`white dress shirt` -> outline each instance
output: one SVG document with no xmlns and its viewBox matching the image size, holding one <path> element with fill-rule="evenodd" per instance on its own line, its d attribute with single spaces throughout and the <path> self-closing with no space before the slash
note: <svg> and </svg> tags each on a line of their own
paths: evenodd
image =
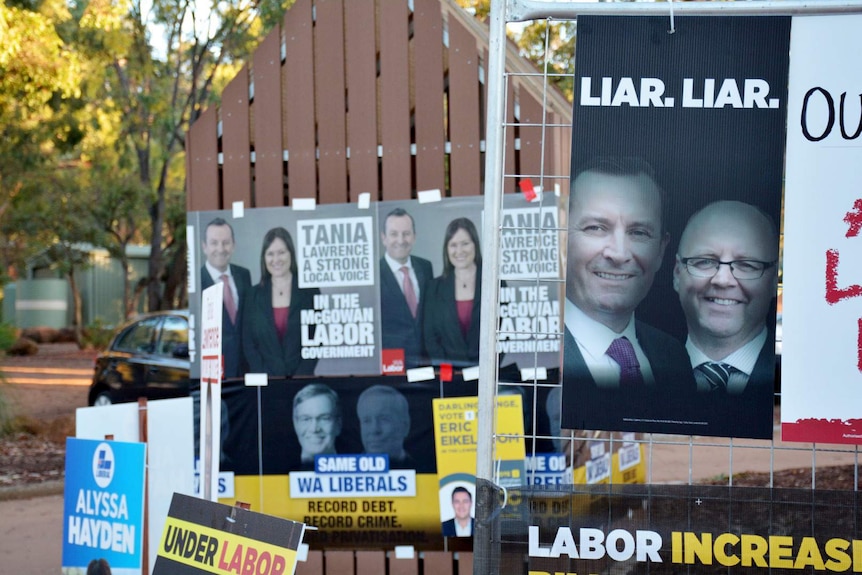
<svg viewBox="0 0 862 575">
<path fill-rule="evenodd" d="M 472 530 L 472 521 L 467 522 L 466 526 L 462 527 L 457 518 L 454 519 L 455 533 L 457 537 L 469 537 L 473 535 Z"/>
<path fill-rule="evenodd" d="M 392 271 L 403 294 L 403 274 L 400 269 L 405 266 L 408 267 L 410 280 L 413 286 L 417 301 L 418 303 L 421 298 L 418 281 L 415 271 L 412 266 L 412 260 L 409 256 L 406 262 L 402 264 L 393 259 L 388 253 L 384 252 L 384 259 Z"/>
<path fill-rule="evenodd" d="M 723 358 L 713 359 L 707 356 L 692 342 L 690 337 L 687 338 L 685 346 L 691 361 L 698 387 L 698 391 L 707 391 L 711 389 L 708 382 L 694 369 L 699 365 L 710 362 L 718 362 L 727 364 L 734 368 L 729 377 L 727 387 L 727 394 L 734 395 L 743 393 L 762 349 L 766 341 L 768 333 L 767 328 L 764 326 L 760 333 L 745 345 Z"/>
<path fill-rule="evenodd" d="M 221 276 L 227 275 L 233 300 L 239 308 L 239 301 L 238 292 L 234 278 L 232 277 L 230 264 L 224 272 L 222 272 L 213 267 L 207 260 L 205 266 L 208 272 L 215 283 L 221 283 L 222 281 Z"/>
</svg>

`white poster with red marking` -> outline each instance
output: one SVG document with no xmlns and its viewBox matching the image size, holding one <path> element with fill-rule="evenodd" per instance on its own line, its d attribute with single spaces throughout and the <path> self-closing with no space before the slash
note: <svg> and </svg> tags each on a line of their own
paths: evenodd
<svg viewBox="0 0 862 575">
<path fill-rule="evenodd" d="M 215 501 L 218 495 L 219 457 L 212 454 L 219 452 L 213 447 L 221 445 L 220 432 L 221 426 L 212 422 L 221 422 L 221 385 L 223 369 L 222 324 L 223 317 L 222 310 L 225 289 L 221 281 L 203 291 L 201 309 L 201 381 L 199 446 L 200 444 L 201 493 L 204 499 Z"/>
<path fill-rule="evenodd" d="M 792 23 L 785 210 L 782 389 L 781 406 L 782 438 L 786 441 L 862 444 L 862 261 L 862 95 L 862 71 L 858 64 L 859 38 L 862 16 L 796 17 Z"/>
</svg>

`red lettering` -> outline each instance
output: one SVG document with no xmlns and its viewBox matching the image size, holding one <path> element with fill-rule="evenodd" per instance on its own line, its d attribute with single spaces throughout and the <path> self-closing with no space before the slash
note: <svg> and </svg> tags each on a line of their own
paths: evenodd
<svg viewBox="0 0 862 575">
<path fill-rule="evenodd" d="M 275 555 L 273 558 L 273 563 L 270 575 L 283 575 L 285 571 L 286 563 L 285 558 L 280 555 Z"/>
<path fill-rule="evenodd" d="M 258 562 L 256 571 L 257 575 L 268 575 L 271 566 L 272 560 L 270 553 L 265 551 L 261 554 Z"/>
<path fill-rule="evenodd" d="M 230 564 L 228 567 L 228 571 L 233 571 L 239 574 L 241 573 L 242 559 L 242 553 L 243 549 L 242 545 L 238 544 L 235 550 Z"/>
<path fill-rule="evenodd" d="M 242 571 L 242 575 L 254 575 L 255 569 L 255 565 L 257 557 L 257 550 L 252 547 L 247 548 L 243 567 Z"/>
<path fill-rule="evenodd" d="M 219 559 L 219 563 L 218 565 L 220 570 L 227 571 L 229 568 L 225 560 L 225 555 L 229 544 L 227 540 L 223 544 L 222 550 Z"/>
<path fill-rule="evenodd" d="M 862 285 L 854 284 L 846 288 L 838 288 L 838 276 L 839 255 L 838 251 L 829 249 L 826 253 L 826 290 L 825 299 L 831 306 L 843 299 L 862 296 Z"/>
<path fill-rule="evenodd" d="M 860 231 L 862 228 L 862 199 L 858 199 L 854 201 L 853 209 L 846 214 L 843 220 L 849 227 L 845 237 L 849 238 L 858 236 Z"/>
</svg>

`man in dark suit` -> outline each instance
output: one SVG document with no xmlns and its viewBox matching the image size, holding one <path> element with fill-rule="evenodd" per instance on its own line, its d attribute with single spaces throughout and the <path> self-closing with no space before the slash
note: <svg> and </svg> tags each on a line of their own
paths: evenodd
<svg viewBox="0 0 862 575">
<path fill-rule="evenodd" d="M 634 310 L 649 292 L 669 240 L 662 221 L 663 193 L 655 181 L 651 166 L 638 158 L 597 158 L 584 167 L 572 182 L 568 226 L 562 424 L 563 428 L 648 431 L 672 431 L 674 427 L 670 420 L 678 418 L 682 400 L 695 387 L 683 345 L 673 337 L 635 319 Z"/>
<path fill-rule="evenodd" d="M 779 243 L 777 229 L 770 218 L 754 206 L 736 201 L 718 201 L 708 205 L 691 216 L 682 234 L 674 269 L 674 284 L 686 317 L 688 332 L 686 345 L 699 392 L 710 395 L 713 405 L 727 407 L 734 417 L 722 419 L 732 424 L 723 434 L 772 438 L 772 401 L 775 371 L 774 334 L 769 330 L 766 319 L 777 293 L 777 267 Z"/>
<path fill-rule="evenodd" d="M 415 223 L 411 215 L 401 208 L 396 208 L 386 216 L 381 227 L 381 241 L 385 252 L 380 261 L 380 279 L 382 338 L 383 349 L 403 349 L 406 369 L 428 364 L 423 343 L 423 315 L 421 301 L 427 283 L 433 276 L 432 265 L 428 260 L 411 255 L 416 238 Z"/>
<path fill-rule="evenodd" d="M 469 537 L 473 536 L 474 519 L 471 514 L 472 508 L 472 496 L 469 490 L 462 486 L 454 487 L 451 500 L 454 513 L 454 517 L 441 523 L 441 528 L 443 536 L 448 537 Z"/>
<path fill-rule="evenodd" d="M 235 239 L 232 226 L 225 220 L 219 217 L 212 220 L 206 227 L 202 247 L 206 260 L 201 269 L 201 290 L 223 281 L 227 286 L 224 296 L 222 330 L 223 378 L 234 378 L 243 376 L 246 370 L 242 352 L 241 329 L 242 301 L 245 294 L 252 287 L 249 269 L 230 263 L 235 247 Z"/>
</svg>

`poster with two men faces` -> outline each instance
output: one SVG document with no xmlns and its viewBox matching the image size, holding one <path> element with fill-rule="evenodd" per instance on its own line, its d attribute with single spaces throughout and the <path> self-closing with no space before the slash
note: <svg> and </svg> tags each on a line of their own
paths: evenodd
<svg viewBox="0 0 862 575">
<path fill-rule="evenodd" d="M 790 18 L 678 17 L 671 32 L 669 18 L 625 18 L 581 17 L 578 22 L 571 186 L 568 219 L 562 410 L 562 428 L 614 430 L 760 438 L 772 438 L 775 374 L 775 328 L 779 262 L 779 239 Z"/>
</svg>

